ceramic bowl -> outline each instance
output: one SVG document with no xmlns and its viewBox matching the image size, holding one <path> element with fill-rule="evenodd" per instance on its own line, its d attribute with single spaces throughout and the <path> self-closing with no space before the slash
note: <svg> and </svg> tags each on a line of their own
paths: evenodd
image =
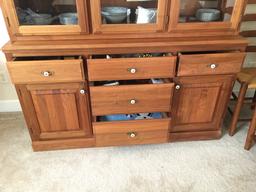
<svg viewBox="0 0 256 192">
<path fill-rule="evenodd" d="M 63 25 L 74 25 L 78 24 L 78 18 L 77 13 L 62 13 L 64 14 L 60 14 L 59 17 L 60 23 Z"/>
<path fill-rule="evenodd" d="M 198 9 L 196 15 L 196 19 L 200 21 L 205 22 L 216 21 L 220 19 L 221 13 L 219 10 L 215 9 Z"/>
<path fill-rule="evenodd" d="M 108 23 L 113 23 L 113 24 L 117 23 L 121 23 L 127 19 L 128 15 L 128 8 L 122 7 L 104 7 L 101 12 L 102 16 L 106 19 Z"/>
</svg>

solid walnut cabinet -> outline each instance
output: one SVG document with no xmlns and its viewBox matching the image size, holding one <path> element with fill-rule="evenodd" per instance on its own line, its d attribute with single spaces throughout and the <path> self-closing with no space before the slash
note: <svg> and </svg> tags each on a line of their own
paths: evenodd
<svg viewBox="0 0 256 192">
<path fill-rule="evenodd" d="M 87 92 L 85 83 L 70 83 L 66 84 L 36 84 L 20 86 L 17 86 L 18 93 L 24 110 L 30 112 L 26 114 L 30 130 L 33 138 L 37 140 L 61 139 L 68 138 L 72 138 L 87 137 L 92 134 L 90 127 L 88 92 Z"/>
<path fill-rule="evenodd" d="M 243 64 L 247 42 L 244 38 L 239 36 L 239 26 L 245 7 L 246 0 L 81 0 L 0 0 L 2 10 L 11 41 L 2 47 L 7 59 L 8 71 L 17 91 L 32 141 L 34 151 L 75 148 L 147 144 L 194 140 L 219 139 L 222 134 L 222 123 L 235 79 Z M 208 10 L 217 14 L 213 17 L 201 18 L 200 13 Z"/>
</svg>

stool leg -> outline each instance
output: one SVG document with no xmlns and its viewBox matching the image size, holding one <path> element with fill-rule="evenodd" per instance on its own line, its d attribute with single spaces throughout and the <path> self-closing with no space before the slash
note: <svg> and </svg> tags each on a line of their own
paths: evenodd
<svg viewBox="0 0 256 192">
<path fill-rule="evenodd" d="M 248 86 L 248 84 L 246 83 L 242 83 L 241 86 L 239 93 L 238 99 L 234 110 L 233 115 L 231 122 L 231 124 L 229 128 L 229 135 L 232 136 L 235 134 L 237 122 L 239 118 L 240 113 L 244 100 L 245 96 Z"/>
<path fill-rule="evenodd" d="M 244 148 L 247 150 L 249 150 L 252 146 L 254 142 L 256 126 L 256 108 L 254 108 L 252 120 L 251 120 L 249 128 L 247 135 L 246 142 Z"/>
<path fill-rule="evenodd" d="M 254 95 L 252 101 L 253 102 L 251 107 L 252 111 L 255 107 L 256 99 L 256 91 L 255 89 Z"/>
</svg>

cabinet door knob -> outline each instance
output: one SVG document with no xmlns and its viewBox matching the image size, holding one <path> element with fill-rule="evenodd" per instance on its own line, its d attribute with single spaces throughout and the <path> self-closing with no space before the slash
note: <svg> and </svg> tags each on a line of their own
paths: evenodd
<svg viewBox="0 0 256 192">
<path fill-rule="evenodd" d="M 83 90 L 80 90 L 81 95 L 82 94 L 85 94 L 86 93 L 85 90 L 81 89 Z"/>
<path fill-rule="evenodd" d="M 53 72 L 48 71 L 44 71 L 40 73 L 45 77 L 49 77 L 53 75 Z"/>
<path fill-rule="evenodd" d="M 135 104 L 138 102 L 134 99 L 132 99 L 131 101 L 130 99 L 130 104 L 134 105 Z"/>
<path fill-rule="evenodd" d="M 131 74 L 135 74 L 137 71 L 137 69 L 135 68 L 129 68 L 128 70 Z"/>
<path fill-rule="evenodd" d="M 130 138 L 134 138 L 138 135 L 134 132 L 131 132 L 127 133 Z"/>
<path fill-rule="evenodd" d="M 217 68 L 217 64 L 210 64 L 210 68 L 213 69 Z"/>
<path fill-rule="evenodd" d="M 182 87 L 180 85 L 176 85 L 175 88 L 177 90 L 178 90 Z"/>
</svg>

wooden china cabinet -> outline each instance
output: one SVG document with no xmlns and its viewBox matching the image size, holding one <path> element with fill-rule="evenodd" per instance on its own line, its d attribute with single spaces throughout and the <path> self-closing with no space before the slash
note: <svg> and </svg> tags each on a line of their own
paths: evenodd
<svg viewBox="0 0 256 192">
<path fill-rule="evenodd" d="M 31 137 L 34 151 L 75 148 L 160 143 L 179 141 L 213 139 L 219 139 L 222 134 L 222 123 L 236 75 L 241 69 L 245 55 L 246 40 L 239 36 L 239 24 L 245 8 L 246 0 L 0 0 L 2 9 L 11 41 L 2 47 L 7 59 L 7 65 L 12 81 L 15 85 Z"/>
</svg>

